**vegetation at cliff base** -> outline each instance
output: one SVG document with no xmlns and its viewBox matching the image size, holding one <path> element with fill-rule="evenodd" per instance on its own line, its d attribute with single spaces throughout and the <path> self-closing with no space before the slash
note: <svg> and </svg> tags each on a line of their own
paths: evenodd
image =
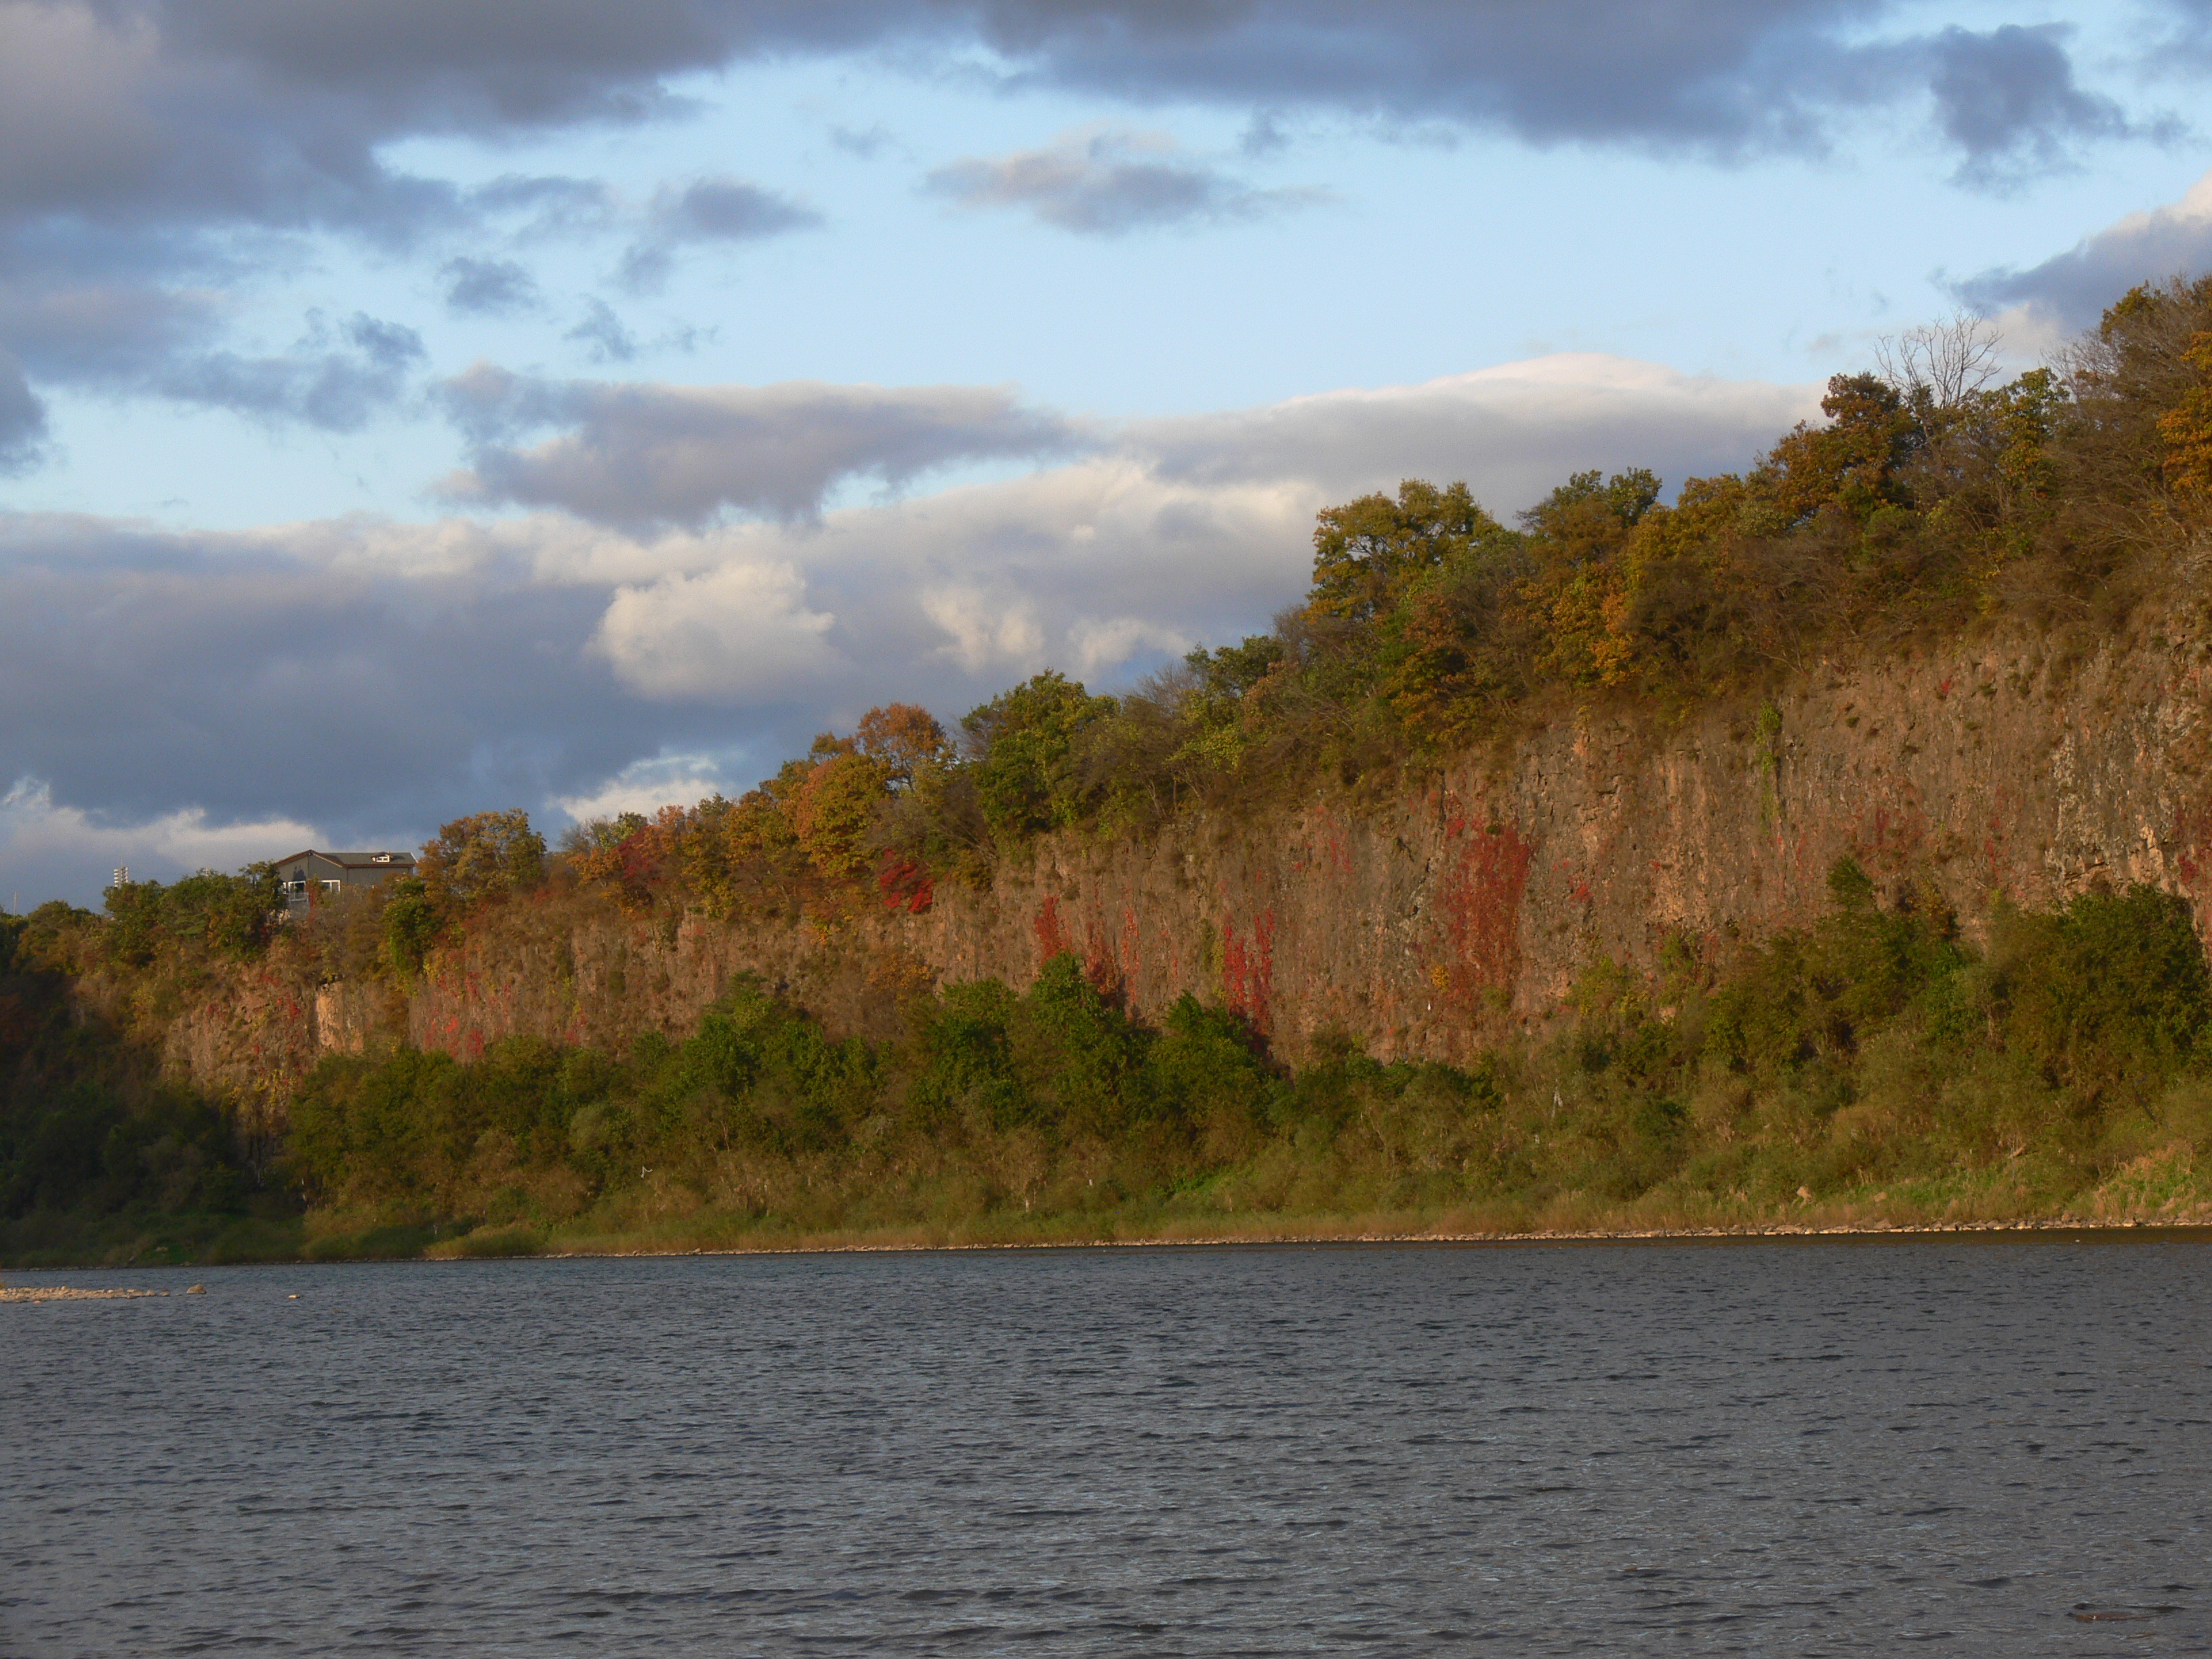
<svg viewBox="0 0 2212 1659">
<path fill-rule="evenodd" d="M 309 1253 L 343 1255 L 401 1237 L 450 1252 L 860 1242 L 936 1242 L 1442 1231 L 1448 1232 L 2212 1216 L 2212 985 L 2185 905 L 2147 889 L 2084 895 L 2057 914 L 2000 913 L 1987 949 L 1972 948 L 1931 895 L 1907 889 L 1883 902 L 1849 860 L 1832 874 L 1832 908 L 1819 923 L 1708 964 L 1679 945 L 1656 978 L 1601 962 L 1582 978 L 1570 1027 L 1547 1042 L 1500 1049 L 1472 1068 L 1376 1060 L 1341 1038 L 1296 1071 L 1274 1065 L 1240 1020 L 1186 997 L 1154 1028 L 1131 1020 L 1060 955 L 1024 991 L 983 981 L 913 998 L 901 1039 L 840 1042 L 755 984 L 739 988 L 682 1042 L 644 1041 L 624 1058 L 515 1037 L 471 1065 L 421 1051 L 325 1060 L 293 1105 L 287 1169 L 311 1198 Z"/>
</svg>

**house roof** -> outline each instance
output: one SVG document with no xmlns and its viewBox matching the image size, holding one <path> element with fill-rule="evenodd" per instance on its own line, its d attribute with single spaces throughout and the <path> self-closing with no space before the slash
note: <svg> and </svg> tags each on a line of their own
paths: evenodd
<svg viewBox="0 0 2212 1659">
<path fill-rule="evenodd" d="M 386 868 L 404 866 L 411 867 L 416 862 L 413 854 L 402 851 L 347 852 L 331 852 L 310 848 L 272 861 L 279 866 L 313 857 L 319 858 L 343 867 Z"/>
</svg>

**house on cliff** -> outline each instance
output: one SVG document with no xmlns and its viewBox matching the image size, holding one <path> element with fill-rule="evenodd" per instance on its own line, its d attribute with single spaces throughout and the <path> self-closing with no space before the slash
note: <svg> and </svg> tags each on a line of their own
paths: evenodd
<svg viewBox="0 0 2212 1659">
<path fill-rule="evenodd" d="M 403 852 L 328 852 L 309 849 L 276 861 L 277 875 L 289 914 L 306 915 L 319 897 L 338 894 L 347 890 L 370 887 L 393 877 L 412 875 L 416 865 L 412 854 Z"/>
</svg>

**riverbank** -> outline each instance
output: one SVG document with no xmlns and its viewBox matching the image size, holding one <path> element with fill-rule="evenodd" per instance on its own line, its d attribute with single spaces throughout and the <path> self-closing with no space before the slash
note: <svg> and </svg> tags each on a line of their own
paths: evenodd
<svg viewBox="0 0 2212 1659">
<path fill-rule="evenodd" d="M 532 1236 L 506 1229 L 452 1232 L 418 1249 L 400 1248 L 396 1238 L 356 1252 L 331 1248 L 335 1239 L 293 1252 L 228 1255 L 206 1261 L 112 1254 L 96 1261 L 58 1256 L 10 1261 L 9 1271 L 115 1270 L 125 1267 L 183 1267 L 209 1265 L 259 1266 L 504 1259 L 598 1259 L 748 1255 L 808 1255 L 1364 1245 L 1500 1246 L 1724 1243 L 1848 1239 L 1903 1243 L 1964 1239 L 2212 1240 L 2212 1211 L 2188 1215 L 2095 1220 L 2077 1217 L 1870 1224 L 1790 1223 L 1733 1227 L 1595 1227 L 1583 1230 L 1454 1231 L 1312 1221 L 1211 1231 L 1166 1230 L 1146 1233 L 1062 1231 L 1002 1232 L 988 1237 L 911 1230 L 814 1233 L 758 1231 L 743 1238 L 692 1243 L 673 1235 Z M 173 1294 L 167 1291 L 46 1286 L 0 1286 L 0 1302 L 124 1298 Z"/>
<path fill-rule="evenodd" d="M 1802 1215 L 1746 1217 L 1726 1222 L 1649 1222 L 1622 1214 L 1593 1215 L 1579 1224 L 1477 1224 L 1470 1217 L 1403 1212 L 1332 1215 L 1152 1218 L 1146 1225 L 1128 1216 L 982 1218 L 957 1224 L 808 1229 L 714 1214 L 627 1229 L 403 1222 L 331 1231 L 328 1218 L 307 1217 L 291 1229 L 263 1224 L 186 1242 L 149 1232 L 12 1251 L 0 1266 L 10 1270 L 520 1258 L 1175 1248 L 1250 1245 L 1351 1244 L 1491 1245 L 1713 1242 L 1829 1238 L 1911 1240 L 1976 1236 L 2212 1236 L 2212 1204 L 2131 1213 L 2069 1211 L 2047 1214 L 1836 1215 L 1823 1207 Z M 53 1294 L 0 1287 L 0 1300 L 27 1300 Z"/>
<path fill-rule="evenodd" d="M 286 1215 L 25 1218 L 0 1236 L 0 1268 L 533 1256 L 1371 1242 L 1501 1243 L 2123 1231 L 2212 1227 L 2212 1197 L 2193 1146 L 2177 1144 L 2130 1161 L 2100 1182 L 2077 1187 L 2014 1161 L 1832 1194 L 1765 1200 L 1670 1183 L 1624 1202 L 1577 1190 L 1539 1199 L 1507 1195 L 1455 1203 L 1251 1206 L 1249 1183 L 1231 1176 L 1195 1189 L 1134 1195 L 1115 1204 L 1059 1207 L 981 1204 L 952 1184 L 929 1184 L 838 1203 L 769 1212 L 700 1203 L 689 1190 L 674 1185 L 626 1189 L 567 1219 L 439 1215 L 394 1207 L 321 1208 Z"/>
<path fill-rule="evenodd" d="M 1482 1243 L 1866 1236 L 1908 1237 L 1981 1232 L 2115 1231 L 2212 1227 L 2212 1208 L 2180 1170 L 2127 1170 L 2075 1201 L 2037 1207 L 2027 1194 L 1974 1171 L 1911 1188 L 1772 1207 L 1745 1202 L 1660 1202 L 1658 1194 L 1629 1204 L 1605 1204 L 1576 1194 L 1544 1204 L 1230 1213 L 1206 1203 L 1203 1194 L 1079 1213 L 998 1211 L 971 1216 L 874 1225 L 814 1225 L 711 1210 L 657 1217 L 589 1217 L 554 1227 L 499 1225 L 340 1228 L 335 1217 L 310 1217 L 301 1255 L 313 1260 L 779 1252 L 1012 1249 L 1373 1242 Z"/>
</svg>

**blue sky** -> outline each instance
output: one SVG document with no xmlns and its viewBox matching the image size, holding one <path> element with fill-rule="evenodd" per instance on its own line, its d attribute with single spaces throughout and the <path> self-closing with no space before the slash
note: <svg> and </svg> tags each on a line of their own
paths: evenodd
<svg viewBox="0 0 2212 1659">
<path fill-rule="evenodd" d="M 2212 67 L 2212 12 L 2202 4 L 1903 6 L 1828 0 L 1703 5 L 1054 0 L 646 0 L 617 9 L 573 1 L 0 0 L 0 898 L 92 900 L 113 863 L 161 876 L 319 845 L 412 844 L 461 811 L 524 805 L 544 822 L 747 785 L 817 730 L 901 696 L 949 717 L 1048 664 L 1112 687 L 1193 644 L 1256 629 L 1302 589 L 1315 508 L 1407 476 L 1465 477 L 1504 514 L 1580 465 L 1656 465 L 1668 478 L 1742 465 L 1890 333 L 1963 307 L 1994 320 L 2016 363 L 2038 362 L 2130 283 L 2212 264 L 2212 139 L 2196 118 Z"/>
</svg>

